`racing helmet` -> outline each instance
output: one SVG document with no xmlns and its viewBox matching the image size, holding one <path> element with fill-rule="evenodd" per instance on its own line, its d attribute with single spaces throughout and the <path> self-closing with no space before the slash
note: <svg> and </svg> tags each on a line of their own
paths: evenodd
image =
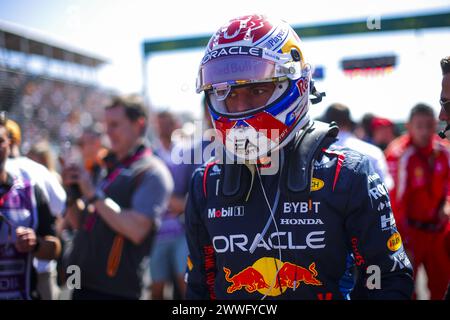
<svg viewBox="0 0 450 320">
<path fill-rule="evenodd" d="M 231 20 L 219 29 L 210 39 L 199 68 L 196 87 L 197 93 L 204 92 L 207 103 L 215 129 L 221 133 L 221 141 L 224 145 L 227 153 L 244 160 L 254 160 L 268 155 L 273 151 L 281 148 L 294 138 L 295 134 L 310 121 L 308 113 L 310 92 L 318 97 L 312 102 L 319 102 L 323 94 L 316 91 L 312 82 L 312 71 L 303 54 L 301 40 L 294 30 L 284 21 L 272 20 L 263 15 L 248 15 Z M 274 91 L 263 101 L 257 101 L 243 110 L 233 110 L 228 103 L 236 89 L 271 83 Z"/>
</svg>

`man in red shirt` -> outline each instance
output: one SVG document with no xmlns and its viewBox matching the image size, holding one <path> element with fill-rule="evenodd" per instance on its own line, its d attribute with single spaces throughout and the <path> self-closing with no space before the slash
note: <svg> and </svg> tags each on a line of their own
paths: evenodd
<svg viewBox="0 0 450 320">
<path fill-rule="evenodd" d="M 442 299 L 450 279 L 450 260 L 444 245 L 445 232 L 449 231 L 450 199 L 450 147 L 448 143 L 441 139 L 435 134 L 437 124 L 433 110 L 428 106 L 420 104 L 412 108 L 407 125 L 408 133 L 398 138 L 391 143 L 386 151 L 388 166 L 396 186 L 391 190 L 392 207 L 400 232 L 403 236 L 408 255 L 412 260 L 415 272 L 422 263 L 424 265 L 428 279 L 428 285 L 432 299 Z"/>
</svg>

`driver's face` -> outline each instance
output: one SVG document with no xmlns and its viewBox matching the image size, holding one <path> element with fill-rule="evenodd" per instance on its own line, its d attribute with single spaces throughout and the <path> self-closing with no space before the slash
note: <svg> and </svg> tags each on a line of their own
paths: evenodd
<svg viewBox="0 0 450 320">
<path fill-rule="evenodd" d="M 258 108 L 265 105 L 272 95 L 274 91 L 275 87 L 275 83 L 263 83 L 259 84 L 255 84 L 239 87 L 232 88 L 230 92 L 225 100 L 225 104 L 229 113 L 236 113 L 248 111 Z"/>
<path fill-rule="evenodd" d="M 435 133 L 436 129 L 436 120 L 432 116 L 425 114 L 415 114 L 412 118 L 407 124 L 409 133 L 412 139 L 413 144 L 418 147 L 421 148 L 428 146 L 431 142 Z"/>
</svg>

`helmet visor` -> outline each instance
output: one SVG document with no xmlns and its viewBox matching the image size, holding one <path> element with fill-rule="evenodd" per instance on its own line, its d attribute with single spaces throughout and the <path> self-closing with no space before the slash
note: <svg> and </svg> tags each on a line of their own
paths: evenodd
<svg viewBox="0 0 450 320">
<path fill-rule="evenodd" d="M 197 92 L 210 89 L 216 84 L 241 85 L 254 82 L 269 80 L 277 76 L 276 71 L 277 67 L 275 63 L 266 59 L 250 56 L 240 56 L 227 56 L 212 60 L 203 65 L 200 69 L 197 86 Z"/>
<path fill-rule="evenodd" d="M 274 102 L 284 95 L 287 91 L 289 86 L 289 81 L 286 80 L 280 81 L 284 78 L 279 78 L 274 81 L 260 81 L 245 85 L 240 86 L 220 85 L 213 85 L 213 90 L 207 90 L 206 94 L 208 105 L 217 113 L 223 116 L 232 117 L 237 117 L 248 116 L 268 107 Z"/>
</svg>

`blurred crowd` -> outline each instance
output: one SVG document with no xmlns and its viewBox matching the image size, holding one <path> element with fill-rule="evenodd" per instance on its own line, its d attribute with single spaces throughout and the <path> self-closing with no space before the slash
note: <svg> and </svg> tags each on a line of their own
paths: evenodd
<svg viewBox="0 0 450 320">
<path fill-rule="evenodd" d="M 167 110 L 148 115 L 136 97 L 113 99 L 112 94 L 96 87 L 60 81 L 9 71 L 0 71 L 1 108 L 9 111 L 4 120 L 11 146 L 6 163 L 6 170 L 10 175 L 26 176 L 39 187 L 51 215 L 48 219 L 50 228 L 37 235 L 28 252 L 39 252 L 34 258 L 34 289 L 31 297 L 45 299 L 68 299 L 73 294 L 75 299 L 183 299 L 185 287 L 184 272 L 189 266 L 183 215 L 190 178 L 198 164 L 175 163 L 172 150 L 179 150 L 192 155 L 196 149 L 203 149 L 209 141 L 198 141 L 185 145 L 178 145 L 192 140 L 181 131 L 184 124 L 177 115 Z M 368 113 L 357 123 L 351 118 L 351 107 L 336 102 L 317 120 L 337 123 L 340 128 L 338 143 L 366 154 L 390 191 L 393 209 L 404 242 L 416 271 L 419 265 L 425 265 L 431 299 L 441 299 L 447 288 L 446 273 L 441 270 L 450 250 L 449 240 L 443 231 L 448 225 L 450 210 L 450 144 L 436 136 L 438 118 L 430 106 L 418 104 L 405 113 L 407 124 L 397 124 L 379 115 Z M 79 289 L 67 268 L 74 261 L 82 265 L 81 271 L 89 279 L 80 284 L 88 289 Z M 144 220 L 137 213 L 156 206 L 161 213 L 159 218 L 149 212 Z M 158 139 L 150 146 L 146 141 L 146 133 L 150 129 L 157 133 Z M 205 107 L 203 129 L 212 127 Z M 105 283 L 114 276 L 117 280 L 117 287 L 108 287 Z M 115 207 L 126 208 L 126 214 L 114 215 Z M 28 240 L 20 232 L 15 236 Z M 47 244 L 49 254 L 42 253 Z M 113 199 L 115 204 L 100 200 Z M 104 231 L 107 226 L 116 232 Z M 128 169 L 129 175 L 125 175 L 123 169 Z M 80 239 L 81 229 L 85 237 Z"/>
</svg>

